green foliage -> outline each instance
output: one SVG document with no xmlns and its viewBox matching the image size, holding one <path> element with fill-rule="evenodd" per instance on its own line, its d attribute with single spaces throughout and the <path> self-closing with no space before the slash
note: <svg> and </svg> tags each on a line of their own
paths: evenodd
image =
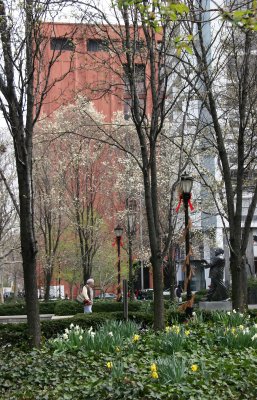
<svg viewBox="0 0 257 400">
<path fill-rule="evenodd" d="M 69 332 L 77 336 L 70 339 L 70 346 L 57 350 L 52 339 L 46 341 L 41 350 L 28 350 L 24 351 L 5 346 L 0 349 L 0 399 L 57 399 L 97 400 L 104 398 L 108 400 L 136 399 L 141 400 L 196 400 L 200 399 L 211 400 L 218 398 L 222 400 L 235 399 L 252 400 L 257 398 L 256 376 L 257 360 L 257 348 L 253 346 L 254 338 L 249 344 L 245 341 L 244 346 L 232 346 L 231 342 L 241 333 L 246 337 L 247 333 L 243 334 L 243 327 L 236 327 L 232 338 L 224 339 L 224 329 L 219 322 L 203 323 L 200 318 L 189 326 L 184 324 L 171 327 L 163 335 L 169 335 L 171 328 L 177 334 L 187 335 L 180 350 L 169 355 L 163 348 L 161 353 L 156 347 L 156 343 L 162 334 L 150 330 L 142 332 L 133 324 L 118 323 L 112 320 L 105 323 L 95 324 L 97 317 L 99 322 L 100 313 L 96 315 L 78 315 L 74 327 L 70 328 L 71 320 L 53 321 L 61 324 L 65 322 Z M 83 322 L 86 336 L 90 336 L 88 330 L 95 333 L 88 344 L 79 339 Z M 247 319 L 249 333 L 257 332 L 256 318 Z M 226 332 L 229 336 L 233 327 L 228 327 Z M 58 332 L 63 335 L 65 328 Z M 115 347 L 114 342 L 121 345 Z M 191 332 L 186 334 L 187 329 Z"/>
<path fill-rule="evenodd" d="M 182 328 L 178 325 L 173 325 L 170 327 L 171 326 L 166 327 L 166 328 L 165 332 L 161 332 L 156 340 L 156 349 L 157 349 L 159 353 L 164 353 L 169 355 L 179 351 L 184 347 L 185 342 L 187 339 L 187 334 L 186 336 L 183 328 Z M 188 332 L 190 331 L 185 331 Z"/>
<path fill-rule="evenodd" d="M 248 288 L 256 288 L 257 290 L 257 278 L 255 277 L 251 277 L 249 278 L 247 284 L 248 282 Z"/>
<path fill-rule="evenodd" d="M 14 303 L 0 305 L 0 314 L 1 316 L 14 315 L 26 315 L 27 311 L 26 310 L 26 305 L 24 301 L 20 302 Z M 55 314 L 55 309 L 56 305 L 60 302 L 52 301 L 42 301 L 44 302 L 39 302 L 39 308 L 40 314 Z"/>
<path fill-rule="evenodd" d="M 4 304 L 0 305 L 0 314 L 1 316 L 14 315 L 25 315 L 26 313 L 26 307 L 24 302 L 20 303 L 16 303 Z"/>
<path fill-rule="evenodd" d="M 253 31 L 257 31 L 257 5 L 255 0 L 253 3 L 253 7 L 250 9 L 238 10 L 230 12 L 228 11 L 223 11 L 222 14 L 223 18 L 227 20 L 239 28 L 245 30 Z"/>
<path fill-rule="evenodd" d="M 111 352 L 119 351 L 120 347 L 123 346 L 125 339 L 129 339 L 134 335 L 138 328 L 136 324 L 130 321 L 126 323 L 119 321 L 107 321 L 95 331 L 92 326 L 87 330 L 83 329 L 78 325 L 70 324 L 69 328 L 66 328 L 64 333 L 49 341 L 50 345 L 54 350 L 55 352 L 72 351 L 77 351 L 79 350 L 83 352 L 91 351 L 108 353 Z"/>
<path fill-rule="evenodd" d="M 60 316 L 65 315 L 74 315 L 83 312 L 83 305 L 75 301 L 63 301 L 57 303 L 55 309 L 55 314 Z M 111 301 L 105 300 L 96 300 L 93 305 L 93 313 L 123 311 L 123 304 L 112 300 Z M 142 308 L 140 302 L 129 302 L 129 311 L 138 311 Z"/>
<path fill-rule="evenodd" d="M 217 332 L 217 339 L 221 345 L 228 348 L 241 349 L 249 347 L 257 348 L 257 324 L 254 326 L 249 327 L 241 325 L 237 326 L 238 327 L 227 328 L 224 330 L 220 328 Z"/>
<path fill-rule="evenodd" d="M 247 314 L 240 313 L 235 310 L 231 311 L 233 312 L 227 311 L 229 312 L 221 311 L 217 311 L 213 313 L 212 317 L 214 322 L 217 322 L 226 327 L 228 327 L 233 326 L 233 327 L 246 324 L 247 320 L 251 317 Z"/>
<path fill-rule="evenodd" d="M 186 371 L 186 362 L 184 358 L 180 357 L 176 357 L 173 355 L 172 357 L 158 358 L 156 362 L 157 366 L 158 375 L 160 378 L 160 382 L 165 385 L 169 384 L 173 384 L 180 383 L 184 378 Z"/>
</svg>

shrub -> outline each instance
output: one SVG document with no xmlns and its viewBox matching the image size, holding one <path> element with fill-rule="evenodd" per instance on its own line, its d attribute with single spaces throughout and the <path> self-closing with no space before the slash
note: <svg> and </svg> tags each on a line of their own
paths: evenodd
<svg viewBox="0 0 257 400">
<path fill-rule="evenodd" d="M 27 311 L 26 310 L 26 305 L 24 301 L 24 299 L 22 302 L 20 301 L 16 303 L 13 302 L 9 304 L 6 304 L 0 305 L 0 314 L 1 316 L 14 315 L 26 315 Z M 39 310 L 40 314 L 55 314 L 55 308 L 58 303 L 62 303 L 62 301 L 57 301 L 59 302 L 53 301 L 42 301 L 44 302 L 39 302 Z"/>
<path fill-rule="evenodd" d="M 57 303 L 55 309 L 55 314 L 60 316 L 65 315 L 74 315 L 83 312 L 83 305 L 75 301 L 63 301 Z M 123 311 L 123 303 L 116 302 L 112 301 L 104 300 L 103 301 L 99 300 L 93 304 L 93 311 L 94 313 Z M 139 311 L 142 307 L 140 302 L 128 302 L 129 311 Z"/>
<path fill-rule="evenodd" d="M 13 303 L 0 305 L 0 314 L 1 316 L 14 315 L 25 315 L 26 313 L 26 309 L 25 302 L 21 302 L 23 303 Z"/>
</svg>

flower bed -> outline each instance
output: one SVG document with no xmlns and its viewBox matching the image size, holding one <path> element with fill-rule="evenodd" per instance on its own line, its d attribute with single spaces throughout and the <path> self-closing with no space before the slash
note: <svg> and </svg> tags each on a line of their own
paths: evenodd
<svg viewBox="0 0 257 400">
<path fill-rule="evenodd" d="M 111 399 L 119 400 L 124 399 L 147 400 L 156 399 L 175 400 L 242 399 L 257 400 L 257 320 L 235 312 L 229 313 L 214 313 L 213 322 L 204 323 L 201 314 L 186 324 L 170 323 L 163 332 L 155 333 L 151 330 L 140 329 L 135 322 L 126 323 L 110 320 L 98 328 L 84 327 L 72 323 L 54 338 L 47 340 L 43 348 L 26 353 L 11 347 L 2 348 L 0 356 L 0 398 L 9 399 L 54 399 L 85 399 L 92 400 Z"/>
</svg>

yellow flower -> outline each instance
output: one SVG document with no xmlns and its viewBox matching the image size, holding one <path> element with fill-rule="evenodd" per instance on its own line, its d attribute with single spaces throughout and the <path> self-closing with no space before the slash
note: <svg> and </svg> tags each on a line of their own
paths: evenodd
<svg viewBox="0 0 257 400">
<path fill-rule="evenodd" d="M 106 365 L 108 369 L 112 369 L 113 365 L 113 363 L 109 361 L 109 363 L 108 361 Z"/>
<path fill-rule="evenodd" d="M 157 371 L 157 366 L 154 362 L 152 365 L 151 363 L 151 371 L 152 373 Z"/>
<path fill-rule="evenodd" d="M 191 369 L 194 373 L 195 372 L 198 370 L 198 366 L 195 364 L 194 363 L 191 367 Z"/>
<path fill-rule="evenodd" d="M 158 373 L 155 371 L 153 371 L 151 375 L 152 378 L 154 379 L 158 379 Z"/>
<path fill-rule="evenodd" d="M 186 330 L 185 333 L 186 336 L 190 335 L 190 330 Z"/>
<path fill-rule="evenodd" d="M 244 326 L 243 325 L 239 325 L 239 329 L 242 330 L 244 330 Z"/>
<path fill-rule="evenodd" d="M 230 329 L 232 330 L 231 331 L 233 335 L 235 334 L 236 330 L 234 327 Z"/>
<path fill-rule="evenodd" d="M 171 331 L 171 327 L 170 326 L 166 326 L 165 330 L 167 333 Z"/>
<path fill-rule="evenodd" d="M 133 336 L 133 342 L 135 342 L 139 341 L 140 336 L 136 334 Z"/>
<path fill-rule="evenodd" d="M 173 331 L 177 334 L 181 333 L 180 332 L 180 327 L 178 325 L 174 325 L 172 328 Z"/>
<path fill-rule="evenodd" d="M 116 347 L 116 352 L 120 352 L 120 348 L 118 347 Z"/>
</svg>

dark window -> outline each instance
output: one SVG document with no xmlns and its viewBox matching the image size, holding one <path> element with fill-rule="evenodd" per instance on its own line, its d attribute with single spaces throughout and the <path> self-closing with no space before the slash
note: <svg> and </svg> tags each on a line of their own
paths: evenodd
<svg viewBox="0 0 257 400">
<path fill-rule="evenodd" d="M 70 38 L 51 38 L 51 50 L 68 51 L 73 51 L 75 47 L 74 43 L 73 42 Z"/>
<path fill-rule="evenodd" d="M 108 45 L 106 41 L 99 39 L 89 39 L 87 42 L 87 50 L 90 52 L 95 52 L 107 50 Z"/>
<path fill-rule="evenodd" d="M 137 92 L 138 95 L 143 94 L 145 94 L 145 65 L 143 64 L 135 64 L 134 67 L 134 80 Z M 123 65 L 124 69 L 124 75 L 125 91 L 130 92 L 130 78 L 133 79 L 133 75 L 132 78 L 130 76 L 130 72 L 127 65 Z"/>
</svg>

